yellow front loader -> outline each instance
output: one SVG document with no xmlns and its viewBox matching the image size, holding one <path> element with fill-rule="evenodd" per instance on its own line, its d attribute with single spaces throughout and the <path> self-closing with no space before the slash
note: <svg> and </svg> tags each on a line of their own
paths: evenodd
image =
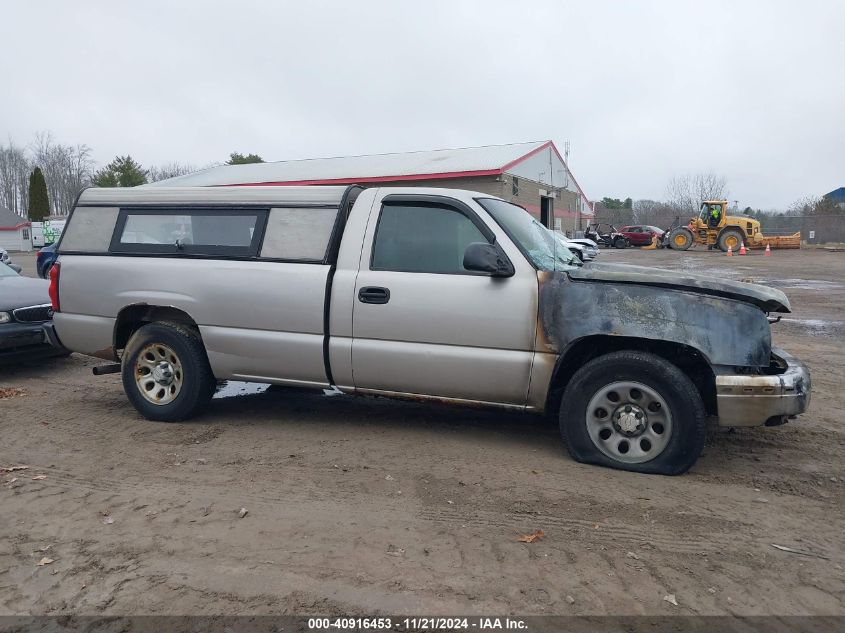
<svg viewBox="0 0 845 633">
<path fill-rule="evenodd" d="M 746 248 L 763 249 L 768 245 L 773 249 L 800 249 L 800 232 L 787 236 L 766 237 L 761 233 L 760 222 L 752 218 L 744 216 L 727 216 L 727 201 L 723 200 L 702 201 L 698 217 L 692 218 L 687 226 L 674 227 L 670 232 L 668 240 L 669 247 L 678 250 L 686 250 L 695 244 L 706 245 L 710 249 L 718 248 L 725 253 L 729 247 L 736 253 L 744 242 Z"/>
</svg>

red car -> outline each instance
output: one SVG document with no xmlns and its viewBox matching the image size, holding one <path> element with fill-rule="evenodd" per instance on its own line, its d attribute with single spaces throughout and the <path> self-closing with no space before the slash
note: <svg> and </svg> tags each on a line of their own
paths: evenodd
<svg viewBox="0 0 845 633">
<path fill-rule="evenodd" d="M 624 235 L 632 246 L 647 246 L 651 244 L 652 240 L 655 236 L 659 238 L 663 235 L 664 231 L 658 227 L 646 225 L 635 225 L 623 227 L 618 231 Z"/>
</svg>

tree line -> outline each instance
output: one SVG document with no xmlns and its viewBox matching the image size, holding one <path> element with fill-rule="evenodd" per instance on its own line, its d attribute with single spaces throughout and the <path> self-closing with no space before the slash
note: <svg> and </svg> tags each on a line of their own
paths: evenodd
<svg viewBox="0 0 845 633">
<path fill-rule="evenodd" d="M 678 218 L 681 224 L 686 224 L 690 218 L 698 215 L 700 203 L 706 200 L 730 200 L 727 178 L 709 172 L 672 177 L 667 184 L 665 198 L 661 200 L 628 198 L 624 200 L 606 197 L 596 204 L 596 221 L 612 223 L 618 227 L 628 225 L 651 225 L 666 229 Z M 826 197 L 811 197 L 802 198 L 792 203 L 786 211 L 755 209 L 749 206 L 742 209 L 729 207 L 731 215 L 744 215 L 779 226 L 788 218 L 845 215 L 845 207 L 836 201 Z"/>
<path fill-rule="evenodd" d="M 678 217 L 683 224 L 698 213 L 700 202 L 706 200 L 719 200 L 728 199 L 727 178 L 709 172 L 672 177 L 667 184 L 665 198 L 661 200 L 643 199 L 633 200 L 629 197 L 624 200 L 606 197 L 596 204 L 596 221 L 612 223 L 618 227 L 628 225 L 650 225 L 666 228 Z"/>
<path fill-rule="evenodd" d="M 99 169 L 92 156 L 92 149 L 85 144 L 69 145 L 56 142 L 50 133 L 37 134 L 32 143 L 24 147 L 11 141 L 4 145 L 0 143 L 0 205 L 33 221 L 40 221 L 50 215 L 67 215 L 82 189 L 90 186 L 105 187 L 131 187 L 187 174 L 197 170 L 196 166 L 186 163 L 175 162 L 145 167 L 129 155 L 118 156 Z M 232 152 L 225 164 L 242 164 L 264 162 L 258 154 Z M 218 162 L 204 166 L 208 167 L 222 164 Z"/>
</svg>

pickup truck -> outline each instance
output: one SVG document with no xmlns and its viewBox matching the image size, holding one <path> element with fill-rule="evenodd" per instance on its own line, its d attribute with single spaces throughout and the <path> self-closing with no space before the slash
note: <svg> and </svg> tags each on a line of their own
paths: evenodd
<svg viewBox="0 0 845 633">
<path fill-rule="evenodd" d="M 178 421 L 199 414 L 210 402 L 218 381 L 238 380 L 549 413 L 556 417 L 571 456 L 580 461 L 647 473 L 678 474 L 690 469 L 702 451 L 708 417 L 728 426 L 778 425 L 807 409 L 811 377 L 802 363 L 772 346 L 769 313 L 790 312 L 787 296 L 773 288 L 647 268 L 607 264 L 583 265 L 523 208 L 482 193 L 436 188 L 273 187 L 148 187 L 86 190 L 80 195 L 59 242 L 57 262 L 50 272 L 55 344 L 112 362 L 94 373 L 120 372 L 127 399 L 149 420 Z"/>
</svg>

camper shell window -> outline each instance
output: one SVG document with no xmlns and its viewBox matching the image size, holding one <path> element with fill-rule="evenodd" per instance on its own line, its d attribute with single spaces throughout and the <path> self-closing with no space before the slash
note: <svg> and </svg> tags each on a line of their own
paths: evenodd
<svg viewBox="0 0 845 633">
<path fill-rule="evenodd" d="M 270 212 L 260 257 L 288 261 L 323 262 L 327 261 L 327 252 L 338 218 L 338 208 L 273 208 Z"/>
<path fill-rule="evenodd" d="M 122 208 L 119 214 L 110 249 L 112 253 L 202 256 L 255 257 L 258 252 L 266 225 L 268 209 L 226 209 L 167 208 L 160 209 L 142 208 L 132 209 Z"/>
</svg>

